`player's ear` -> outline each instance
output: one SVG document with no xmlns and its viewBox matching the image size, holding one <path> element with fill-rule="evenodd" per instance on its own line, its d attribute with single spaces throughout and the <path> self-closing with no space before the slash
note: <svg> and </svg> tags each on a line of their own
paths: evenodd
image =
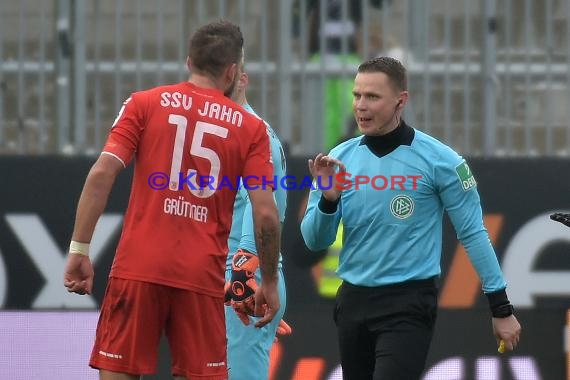
<svg viewBox="0 0 570 380">
<path fill-rule="evenodd" d="M 238 74 L 238 68 L 237 64 L 233 63 L 226 68 L 226 78 L 230 84 L 236 82 L 236 77 Z"/>
<path fill-rule="evenodd" d="M 241 83 L 243 87 L 247 87 L 249 80 L 248 74 L 244 72 L 242 72 L 240 76 L 240 83 Z"/>
</svg>

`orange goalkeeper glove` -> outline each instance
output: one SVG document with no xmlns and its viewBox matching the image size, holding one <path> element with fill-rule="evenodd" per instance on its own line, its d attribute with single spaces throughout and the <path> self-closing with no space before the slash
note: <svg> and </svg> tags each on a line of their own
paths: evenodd
<svg viewBox="0 0 570 380">
<path fill-rule="evenodd" d="M 278 342 L 280 336 L 284 336 L 292 334 L 292 329 L 288 323 L 283 319 L 281 319 L 276 330 L 276 335 L 274 339 L 274 343 Z"/>
<path fill-rule="evenodd" d="M 250 325 L 249 317 L 254 315 L 255 302 L 254 295 L 258 286 L 255 277 L 255 272 L 259 265 L 259 260 L 257 256 L 244 250 L 238 249 L 232 260 L 232 271 L 230 281 L 225 284 L 225 304 L 232 307 L 240 319 L 245 325 Z"/>
</svg>

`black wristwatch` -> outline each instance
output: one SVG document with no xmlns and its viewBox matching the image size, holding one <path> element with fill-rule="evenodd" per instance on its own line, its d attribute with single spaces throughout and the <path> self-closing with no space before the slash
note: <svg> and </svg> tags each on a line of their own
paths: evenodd
<svg viewBox="0 0 570 380">
<path fill-rule="evenodd" d="M 493 318 L 504 318 L 508 317 L 514 313 L 514 308 L 508 299 L 505 288 L 495 292 L 490 293 L 486 293 Z"/>
<path fill-rule="evenodd" d="M 504 318 L 508 317 L 514 313 L 514 309 L 513 305 L 509 303 L 510 304 L 505 304 L 498 306 L 494 307 L 491 311 L 492 311 L 492 316 L 495 318 Z"/>
</svg>

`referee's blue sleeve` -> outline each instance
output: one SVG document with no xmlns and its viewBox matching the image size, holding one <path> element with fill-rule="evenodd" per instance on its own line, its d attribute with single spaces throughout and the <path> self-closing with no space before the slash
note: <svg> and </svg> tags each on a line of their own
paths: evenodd
<svg viewBox="0 0 570 380">
<path fill-rule="evenodd" d="M 338 203 L 336 211 L 332 213 L 324 213 L 319 207 L 319 202 L 321 198 L 321 191 L 315 190 L 310 192 L 307 208 L 303 219 L 301 223 L 301 232 L 306 245 L 312 251 L 320 251 L 329 247 L 335 240 L 338 227 L 342 214 L 342 202 Z"/>
<path fill-rule="evenodd" d="M 457 166 L 464 162 L 461 157 L 457 157 L 457 161 L 440 166 L 436 168 L 440 192 L 440 198 L 456 231 L 458 238 L 465 248 L 472 264 L 477 272 L 482 284 L 482 290 L 486 293 L 504 289 L 506 285 L 497 257 L 483 222 L 483 215 L 479 196 L 476 185 L 464 190 L 456 170 Z"/>
</svg>

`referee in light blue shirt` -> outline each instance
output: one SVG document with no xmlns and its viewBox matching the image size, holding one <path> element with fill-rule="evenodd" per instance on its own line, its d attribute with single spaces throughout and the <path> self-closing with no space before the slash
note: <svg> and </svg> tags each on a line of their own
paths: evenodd
<svg viewBox="0 0 570 380">
<path fill-rule="evenodd" d="M 381 56 L 359 65 L 353 88 L 353 111 L 362 136 L 351 139 L 333 148 L 327 157 L 319 153 L 314 160 L 309 160 L 309 168 L 314 178 L 320 177 L 322 188 L 311 192 L 301 229 L 306 244 L 312 250 L 323 250 L 333 243 L 341 218 L 344 226 L 343 244 L 337 272 L 343 283 L 338 291 L 334 313 L 344 379 L 419 379 L 423 371 L 433 333 L 437 309 L 436 279 L 440 274 L 443 211 L 447 211 L 459 238 L 480 278 L 491 308 L 493 331 L 498 343 L 503 339 L 507 350 L 513 350 L 518 343 L 521 329 L 506 294 L 506 284 L 483 222 L 479 197 L 474 176 L 464 159 L 446 145 L 406 124 L 400 117 L 408 99 L 406 71 L 398 60 Z M 355 176 L 360 176 L 357 190 Z M 347 172 L 340 177 L 337 172 Z"/>
</svg>

